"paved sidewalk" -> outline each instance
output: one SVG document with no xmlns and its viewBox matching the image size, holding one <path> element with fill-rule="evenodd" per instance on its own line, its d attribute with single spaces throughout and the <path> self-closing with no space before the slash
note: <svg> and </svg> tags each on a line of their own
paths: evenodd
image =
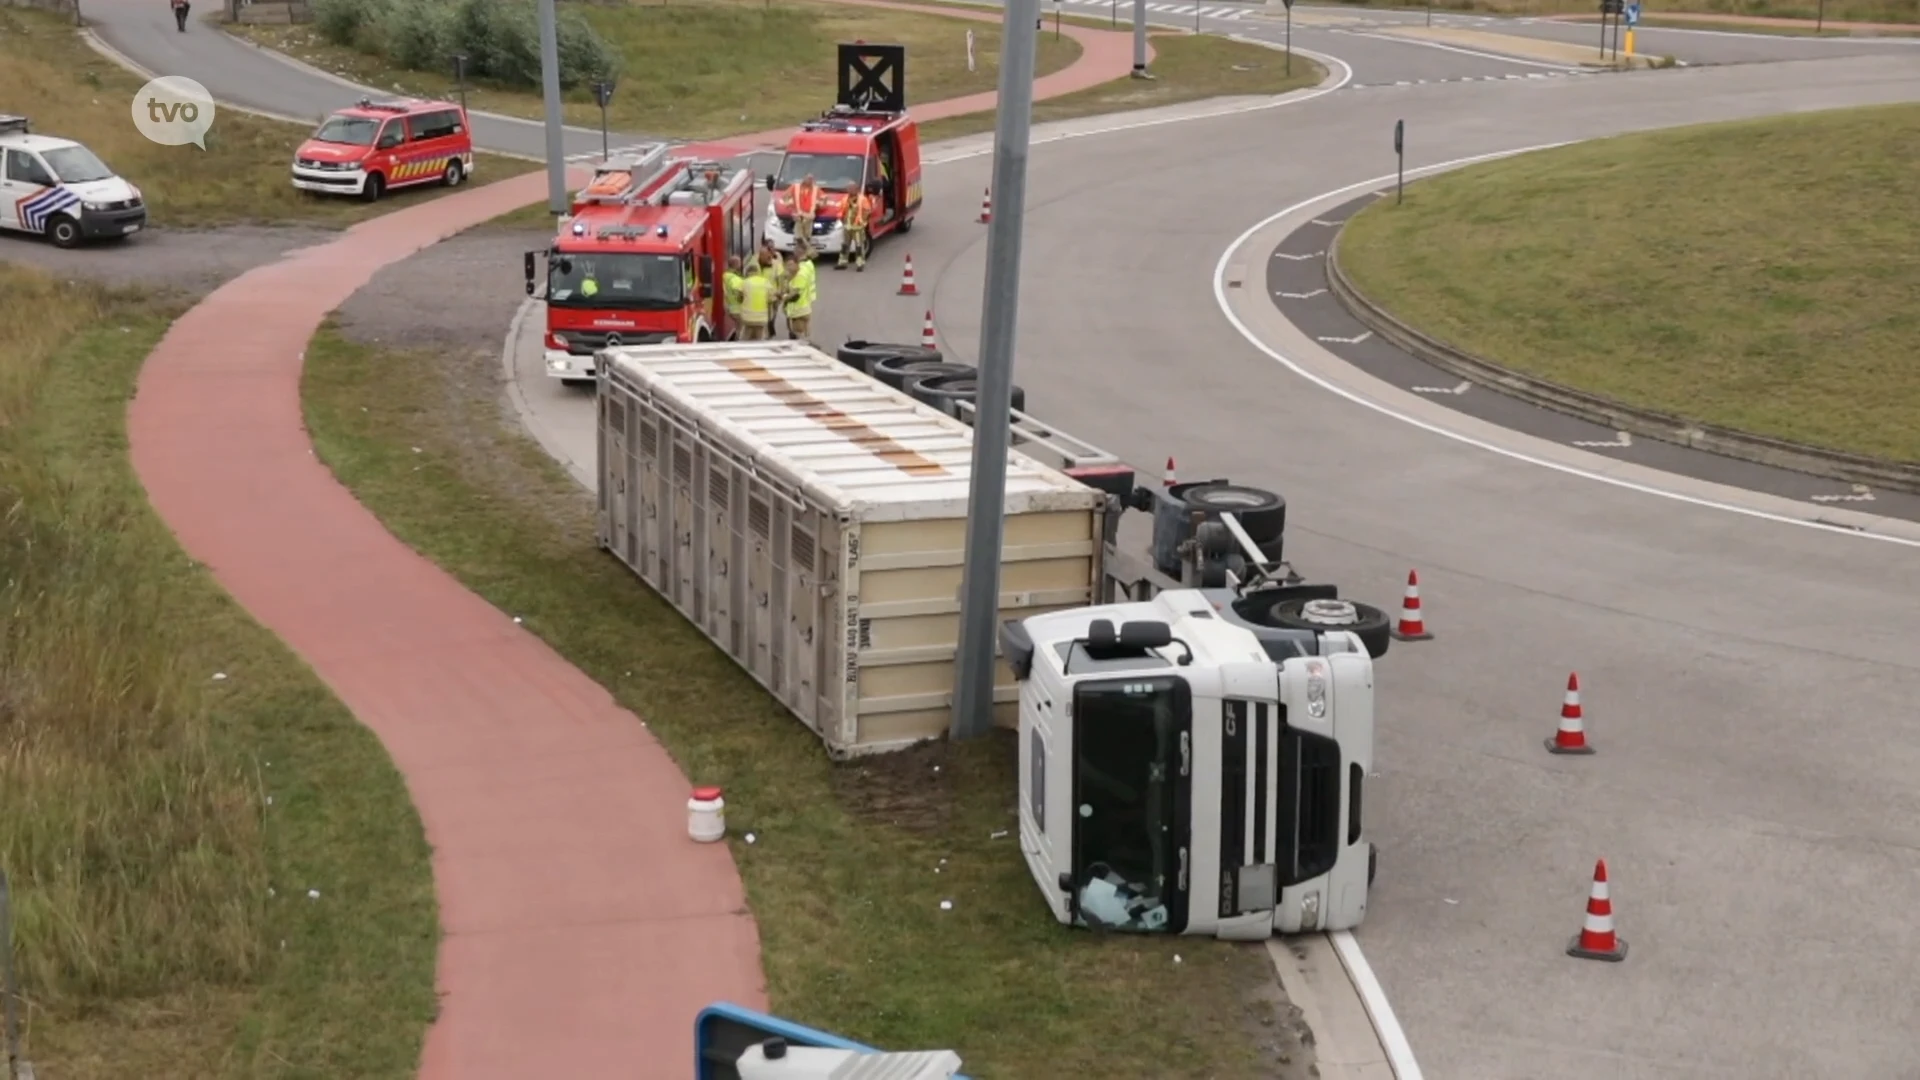
<svg viewBox="0 0 1920 1080">
<path fill-rule="evenodd" d="M 683 831 L 687 780 L 636 718 L 544 644 L 386 532 L 314 456 L 303 423 L 299 381 L 305 346 L 321 321 L 382 268 L 456 232 L 544 197 L 545 176 L 536 172 L 399 210 L 230 281 L 177 321 L 146 362 L 128 420 L 133 463 L 158 513 L 240 604 L 302 656 L 385 745 L 405 777 L 428 834 L 444 935 L 436 968 L 441 1010 L 427 1037 L 420 1075 L 438 1080 L 537 1077 L 685 1078 L 692 1058 L 692 1018 L 718 998 L 765 1008 L 757 931 L 727 847 L 692 844 Z M 1132 64 L 1127 35 L 1069 27 L 1086 51 L 1080 61 L 1040 82 L 1038 97 L 1067 93 L 1126 75 Z M 987 95 L 915 109 L 927 119 L 992 105 Z"/>
<path fill-rule="evenodd" d="M 1920 23 L 1892 23 L 1858 22 L 1744 15 L 1696 12 L 1660 12 L 1652 13 L 1653 17 L 1670 22 L 1683 22 L 1734 27 L 1772 27 L 1813 29 L 1817 24 L 1823 31 L 1842 32 L 1920 34 Z M 1596 15 L 1578 15 L 1542 16 L 1543 20 L 1577 22 L 1594 22 L 1600 18 Z"/>
</svg>

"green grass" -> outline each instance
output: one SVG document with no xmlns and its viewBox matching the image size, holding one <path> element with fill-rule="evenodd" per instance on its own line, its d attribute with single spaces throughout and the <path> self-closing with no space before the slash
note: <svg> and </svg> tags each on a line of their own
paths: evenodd
<svg viewBox="0 0 1920 1080">
<path fill-rule="evenodd" d="M 311 130 L 226 109 L 218 111 L 203 151 L 193 146 L 161 146 L 144 139 L 131 123 L 131 102 L 144 82 L 87 47 L 70 21 L 46 12 L 0 6 L 0 70 L 5 72 L 0 111 L 28 116 L 35 132 L 79 140 L 143 191 L 153 226 L 200 227 L 246 222 L 345 225 L 452 190 L 436 186 L 405 191 L 372 205 L 345 198 L 312 196 L 291 187 L 289 169 L 295 149 Z M 496 179 L 538 166 L 512 159 L 480 154 L 479 178 Z"/>
<path fill-rule="evenodd" d="M 1340 243 L 1342 266 L 1364 294 L 1422 329 L 1469 352 L 1547 379 L 1707 423 L 1826 447 L 1920 462 L 1920 157 L 1920 106 L 1900 104 L 1624 136 L 1460 170 L 1409 186 L 1404 207 L 1382 200 L 1352 218 Z"/>
<path fill-rule="evenodd" d="M 625 68 L 607 115 L 612 130 L 684 138 L 713 138 L 790 126 L 832 105 L 835 95 L 836 43 L 857 40 L 905 44 L 909 106 L 997 89 L 1000 31 L 994 23 L 913 12 L 798 0 L 698 0 L 682 3 L 569 5 L 616 49 Z M 270 27 L 234 27 L 252 40 L 367 85 L 400 88 L 409 93 L 442 96 L 453 93 L 452 71 L 414 72 L 399 70 L 386 59 L 325 43 L 312 26 Z M 538 94 L 494 85 L 469 90 L 470 108 L 534 118 L 544 115 Z M 1076 41 L 1046 37 L 1040 44 L 1035 67 L 1042 75 L 1065 67 L 1081 55 Z M 569 92 L 564 110 L 568 123 L 597 128 L 602 120 L 587 88 Z M 976 72 L 965 69 L 965 34 L 975 33 Z"/>
<path fill-rule="evenodd" d="M 1247 1077 L 1270 1074 L 1256 1046 L 1278 1039 L 1271 968 L 1262 950 L 1207 941 L 1104 938 L 1054 925 L 1007 830 L 1016 826 L 1016 767 L 1011 738 L 926 749 L 856 765 L 832 766 L 816 738 L 594 542 L 591 499 L 499 413 L 496 383 L 455 372 L 443 352 L 389 352 L 356 342 L 330 327 L 312 341 L 306 357 L 305 412 L 321 458 L 394 533 L 536 633 L 647 721 L 687 774 L 727 787 L 733 846 L 759 928 L 772 1008 L 779 1014 L 887 1048 L 957 1047 L 971 1076 L 1019 1080 L 1042 1077 Z"/>
<path fill-rule="evenodd" d="M 432 977 L 438 931 L 426 846 L 400 780 L 379 745 L 273 636 L 252 622 L 178 546 L 152 511 L 128 462 L 124 418 L 140 364 L 183 304 L 0 267 L 0 506 L 0 861 L 14 888 L 16 962 L 29 1010 L 28 1056 L 50 1077 L 410 1077 L 434 1002 Z"/>
<path fill-rule="evenodd" d="M 1685 13 L 1752 18 L 1779 18 L 1802 19 L 1812 23 L 1821 9 L 1821 0 L 1666 0 L 1658 5 L 1662 14 L 1673 15 Z M 1435 11 L 1468 11 L 1516 15 L 1596 15 L 1598 5 L 1587 0 L 1433 0 Z M 1915 0 L 1828 0 L 1823 7 L 1827 22 L 1920 23 L 1920 3 Z M 1330 0 L 1341 6 L 1424 10 L 1426 5 L 1405 0 Z"/>
<path fill-rule="evenodd" d="M 1162 106 L 1222 96 L 1279 94 L 1317 84 L 1327 76 L 1323 67 L 1301 55 L 1292 56 L 1291 75 L 1287 74 L 1287 57 L 1282 51 L 1217 36 L 1160 32 L 1151 35 L 1155 56 L 1148 69 L 1156 78 L 1150 81 L 1124 77 L 1089 89 L 1033 103 L 1033 122 L 1039 123 Z M 923 126 L 923 139 L 930 142 L 994 129 L 994 114 L 984 113 L 931 121 Z"/>
</svg>

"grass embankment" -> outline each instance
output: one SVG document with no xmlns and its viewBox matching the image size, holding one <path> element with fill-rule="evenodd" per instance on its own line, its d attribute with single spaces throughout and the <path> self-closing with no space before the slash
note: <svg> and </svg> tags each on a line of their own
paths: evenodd
<svg viewBox="0 0 1920 1080">
<path fill-rule="evenodd" d="M 837 43 L 858 40 L 906 45 L 909 105 L 997 89 L 1000 32 L 996 24 L 930 14 L 823 2 L 740 0 L 702 0 L 698 3 L 581 5 L 574 9 L 619 55 L 623 72 L 607 115 L 612 130 L 684 138 L 711 138 L 789 126 L 834 104 Z M 268 27 L 235 27 L 249 38 L 357 82 L 435 96 L 453 94 L 452 70 L 405 71 L 387 56 L 327 44 L 314 26 Z M 543 115 L 539 92 L 491 83 L 468 91 L 470 108 L 532 118 Z M 1081 55 L 1077 42 L 1047 36 L 1039 45 L 1035 69 L 1042 75 L 1063 68 Z M 567 122 L 597 128 L 601 121 L 589 88 L 579 85 L 565 94 Z M 967 71 L 965 36 L 974 33 L 976 71 Z"/>
<path fill-rule="evenodd" d="M 493 383 L 464 391 L 442 353 L 385 351 L 359 344 L 328 328 L 308 348 L 304 389 L 307 420 L 321 458 L 394 533 L 539 635 L 648 722 L 687 773 L 727 787 L 731 834 L 756 833 L 757 844 L 733 843 L 759 930 L 774 1011 L 885 1048 L 955 1047 L 977 1078 L 1275 1076 L 1258 1045 L 1283 1041 L 1264 951 L 1205 941 L 1104 938 L 1051 923 L 1008 830 L 1016 828 L 1016 766 L 1010 738 L 930 748 L 855 765 L 831 766 L 818 740 L 594 542 L 592 499 L 501 414 Z"/>
<path fill-rule="evenodd" d="M 255 624 L 181 551 L 152 511 L 128 463 L 123 419 L 141 361 L 184 305 L 0 266 L 0 486 L 0 866 L 12 880 L 17 968 L 28 1004 L 28 1055 L 49 1077 L 410 1076 L 435 1003 L 432 977 L 438 931 L 426 845 L 402 784 L 379 745 L 273 636 Z"/>
<path fill-rule="evenodd" d="M 1149 68 L 1154 80 L 1117 79 L 1086 90 L 1034 102 L 1032 117 L 1034 123 L 1073 119 L 1092 115 L 1151 108 L 1222 96 L 1273 95 L 1318 84 L 1326 75 L 1324 68 L 1300 54 L 1292 56 L 1290 76 L 1285 52 L 1218 36 L 1160 32 L 1151 35 L 1155 56 Z M 922 126 L 923 139 L 929 142 L 992 130 L 996 119 L 990 112 L 931 121 Z"/>
<path fill-rule="evenodd" d="M 1339 242 L 1342 266 L 1364 294 L 1413 324 L 1469 352 L 1547 379 L 1707 423 L 1831 448 L 1920 462 L 1920 310 L 1920 106 L 1903 105 L 1809 114 L 1613 138 L 1461 170 L 1409 186 L 1404 207 L 1382 200 L 1353 217 Z"/>
<path fill-rule="evenodd" d="M 1660 15 L 1702 14 L 1733 17 L 1804 19 L 1811 25 L 1822 10 L 1821 0 L 1664 0 L 1658 6 Z M 1596 16 L 1598 5 L 1587 0 L 1433 0 L 1432 7 L 1444 11 L 1467 11 L 1509 15 Z M 1829 22 L 1920 24 L 1920 5 L 1911 0 L 1825 0 L 1824 19 Z M 1331 0 L 1342 6 L 1381 8 L 1424 9 L 1427 5 L 1409 0 Z"/>
<path fill-rule="evenodd" d="M 5 72 L 0 111 L 28 116 L 35 132 L 80 140 L 141 190 L 149 205 L 150 223 L 157 227 L 204 227 L 242 222 L 350 224 L 393 208 L 453 190 L 437 186 L 409 189 L 371 206 L 346 198 L 310 196 L 291 187 L 289 169 L 295 150 L 311 130 L 226 109 L 218 111 L 203 151 L 193 146 L 162 146 L 146 140 L 131 123 L 130 106 L 143 81 L 88 48 L 69 19 L 44 12 L 0 6 L 0 72 Z M 481 155 L 478 176 L 483 182 L 538 167 L 512 159 Z"/>
</svg>

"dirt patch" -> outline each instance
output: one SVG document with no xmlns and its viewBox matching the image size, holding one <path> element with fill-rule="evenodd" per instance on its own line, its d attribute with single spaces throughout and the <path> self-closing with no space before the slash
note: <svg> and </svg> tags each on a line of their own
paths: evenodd
<svg viewBox="0 0 1920 1080">
<path fill-rule="evenodd" d="M 329 241 L 338 235 L 336 230 L 297 226 L 236 226 L 216 229 L 194 230 L 155 229 L 122 242 L 61 249 L 39 238 L 15 233 L 0 233 L 0 260 L 75 279 L 88 279 L 119 286 L 139 286 L 192 296 L 202 295 L 249 269 L 276 261 L 291 251 Z"/>
<path fill-rule="evenodd" d="M 835 767 L 831 775 L 837 797 L 850 812 L 864 819 L 916 833 L 942 833 L 951 821 L 955 795 L 955 756 L 951 743 L 936 739 L 904 751 L 845 763 Z"/>
</svg>

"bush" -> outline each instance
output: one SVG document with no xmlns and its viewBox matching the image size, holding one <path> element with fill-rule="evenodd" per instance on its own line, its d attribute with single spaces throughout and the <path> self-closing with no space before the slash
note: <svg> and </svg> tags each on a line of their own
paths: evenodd
<svg viewBox="0 0 1920 1080">
<path fill-rule="evenodd" d="M 326 41 L 385 58 L 403 69 L 438 72 L 446 69 L 454 52 L 467 54 L 467 71 L 474 77 L 516 87 L 539 88 L 541 79 L 539 23 L 534 6 L 526 0 L 316 0 L 315 25 Z M 569 89 L 590 81 L 617 75 L 621 61 L 610 46 L 580 16 L 568 12 L 557 23 L 560 84 Z"/>
</svg>

